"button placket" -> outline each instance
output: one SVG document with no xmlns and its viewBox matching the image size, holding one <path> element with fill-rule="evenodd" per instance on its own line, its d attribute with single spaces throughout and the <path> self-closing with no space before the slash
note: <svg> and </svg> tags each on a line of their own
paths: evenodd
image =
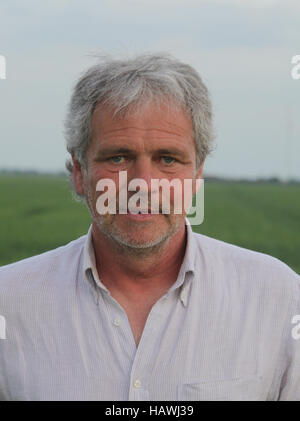
<svg viewBox="0 0 300 421">
<path fill-rule="evenodd" d="M 149 392 L 147 388 L 148 379 L 151 375 L 151 368 L 155 359 L 156 353 L 152 351 L 155 341 L 153 341 L 153 336 L 157 334 L 157 328 L 161 315 L 159 308 L 164 305 L 162 301 L 156 303 L 150 312 L 145 325 L 144 329 L 133 363 L 131 373 L 129 396 L 129 400 L 149 400 Z"/>
<path fill-rule="evenodd" d="M 116 355 L 119 355 L 118 359 L 124 368 L 125 361 L 121 362 L 126 356 L 126 367 L 128 363 L 128 367 L 129 371 L 132 365 L 134 358 L 136 350 L 135 344 L 132 344 L 131 337 L 131 331 L 127 316 L 123 308 L 110 294 L 106 294 L 104 299 L 105 305 L 107 312 L 107 321 L 111 327 L 110 331 L 111 331 L 115 349 L 116 351 Z"/>
</svg>

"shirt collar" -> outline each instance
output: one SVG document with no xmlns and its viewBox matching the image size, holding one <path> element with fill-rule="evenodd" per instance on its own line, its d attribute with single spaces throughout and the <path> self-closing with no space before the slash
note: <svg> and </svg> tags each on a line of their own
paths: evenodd
<svg viewBox="0 0 300 421">
<path fill-rule="evenodd" d="M 84 279 L 86 279 L 89 283 L 92 288 L 97 305 L 99 300 L 99 294 L 98 287 L 107 293 L 109 292 L 108 290 L 101 281 L 99 277 L 96 264 L 96 260 L 94 250 L 92 239 L 92 224 L 89 228 L 84 246 L 83 253 L 83 273 Z"/>
<path fill-rule="evenodd" d="M 168 293 L 178 288 L 179 288 L 179 296 L 181 301 L 184 306 L 187 306 L 189 294 L 190 287 L 191 283 L 194 278 L 195 274 L 195 269 L 196 249 L 195 238 L 188 218 L 185 218 L 186 230 L 186 248 L 184 258 L 178 274 L 177 280 L 172 286 L 168 292 Z"/>
<path fill-rule="evenodd" d="M 172 285 L 167 294 L 180 287 L 179 292 L 180 299 L 184 306 L 186 306 L 188 301 L 188 292 L 190 284 L 195 274 L 196 245 L 194 235 L 189 220 L 185 217 L 186 231 L 186 247 L 184 259 L 180 268 L 176 282 Z M 106 293 L 109 293 L 108 289 L 104 286 L 99 277 L 96 265 L 96 260 L 92 240 L 92 224 L 88 231 L 85 242 L 83 252 L 83 272 L 84 278 L 89 282 L 91 287 L 92 287 L 96 302 L 98 305 L 99 297 L 99 292 L 98 287 Z"/>
</svg>

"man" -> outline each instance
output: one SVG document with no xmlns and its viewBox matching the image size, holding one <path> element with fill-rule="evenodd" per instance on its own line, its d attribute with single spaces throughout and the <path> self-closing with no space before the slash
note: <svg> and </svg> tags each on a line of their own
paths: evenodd
<svg viewBox="0 0 300 421">
<path fill-rule="evenodd" d="M 126 60 L 106 60 L 88 70 L 75 85 L 66 122 L 67 147 L 73 159 L 68 164 L 76 193 L 85 200 L 91 214 L 92 224 L 88 234 L 63 247 L 2 268 L 0 272 L 0 311 L 6 321 L 6 339 L 0 342 L 0 398 L 4 400 L 300 400 L 300 346 L 292 332 L 294 318 L 299 312 L 300 279 L 298 275 L 277 259 L 216 240 L 193 232 L 186 218 L 186 211 L 175 213 L 175 190 L 170 197 L 170 212 L 163 212 L 163 189 L 153 189 L 152 180 L 191 180 L 195 194 L 197 180 L 201 179 L 205 157 L 211 149 L 212 138 L 211 107 L 207 90 L 196 71 L 189 66 L 165 54 L 141 56 Z M 134 191 L 128 189 L 128 202 L 121 206 L 120 194 L 124 189 L 119 180 L 120 173 L 127 175 L 126 187 L 131 181 L 143 180 L 139 192 L 141 201 L 145 198 L 141 213 L 132 212 L 129 203 Z M 98 187 L 101 180 L 108 180 L 115 188 L 116 212 L 101 212 L 98 201 L 105 192 Z M 150 213 L 152 192 L 159 198 L 158 213 Z"/>
</svg>

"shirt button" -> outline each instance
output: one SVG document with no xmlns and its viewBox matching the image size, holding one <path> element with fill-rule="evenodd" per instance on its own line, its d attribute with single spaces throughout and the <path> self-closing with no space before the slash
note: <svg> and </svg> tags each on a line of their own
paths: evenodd
<svg viewBox="0 0 300 421">
<path fill-rule="evenodd" d="M 134 386 L 135 388 L 139 389 L 141 386 L 141 381 L 137 379 L 136 381 L 135 379 Z"/>
<path fill-rule="evenodd" d="M 119 325 L 120 327 L 120 320 L 119 319 L 115 319 L 113 322 L 114 325 L 118 327 Z"/>
</svg>

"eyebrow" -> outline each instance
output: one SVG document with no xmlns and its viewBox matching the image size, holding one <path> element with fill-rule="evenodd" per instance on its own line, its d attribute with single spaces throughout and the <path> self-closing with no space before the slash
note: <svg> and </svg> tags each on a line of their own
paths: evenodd
<svg viewBox="0 0 300 421">
<path fill-rule="evenodd" d="M 132 150 L 128 148 L 121 147 L 119 148 L 110 148 L 100 149 L 97 155 L 101 157 L 106 157 L 115 154 L 121 154 L 121 153 L 125 154 L 129 154 L 133 152 Z"/>
<path fill-rule="evenodd" d="M 160 149 L 156 152 L 160 155 L 173 155 L 178 156 L 184 158 L 186 157 L 186 155 L 183 151 L 179 150 L 176 148 L 170 148 L 166 149 Z"/>
<path fill-rule="evenodd" d="M 115 154 L 127 154 L 131 155 L 135 154 L 135 151 L 129 148 L 121 147 L 117 148 L 111 147 L 113 148 L 109 148 L 101 149 L 97 155 L 100 157 L 106 157 Z M 170 147 L 172 148 L 169 148 L 159 149 L 155 151 L 155 154 L 160 155 L 169 155 L 178 156 L 183 158 L 187 157 L 185 153 L 176 148 Z"/>
</svg>

